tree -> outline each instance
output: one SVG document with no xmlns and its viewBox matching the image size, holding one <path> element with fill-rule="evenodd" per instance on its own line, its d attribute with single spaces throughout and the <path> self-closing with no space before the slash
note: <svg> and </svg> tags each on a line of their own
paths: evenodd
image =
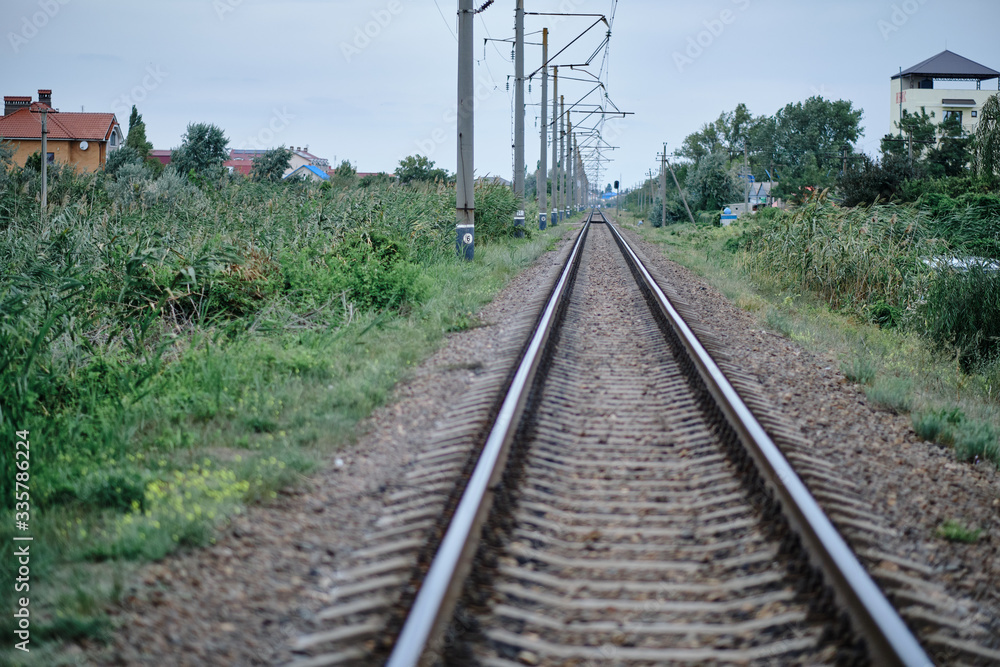
<svg viewBox="0 0 1000 667">
<path fill-rule="evenodd" d="M 721 150 L 717 150 L 702 159 L 695 167 L 693 171 L 689 171 L 686 181 L 693 207 L 698 210 L 719 210 L 724 204 L 741 199 L 740 189 L 726 167 L 726 154 Z"/>
<path fill-rule="evenodd" d="M 697 163 L 704 157 L 713 153 L 721 147 L 721 140 L 718 126 L 714 123 L 710 124 L 706 123 L 700 130 L 687 136 L 684 140 L 678 152 L 678 154 Z"/>
<path fill-rule="evenodd" d="M 267 151 L 254 159 L 251 172 L 251 180 L 258 182 L 280 182 L 284 173 L 289 169 L 292 151 L 284 146 Z"/>
<path fill-rule="evenodd" d="M 974 142 L 974 158 L 973 163 L 976 174 L 981 178 L 992 179 L 1000 175 L 1000 92 L 987 99 L 982 108 Z"/>
<path fill-rule="evenodd" d="M 193 170 L 196 174 L 203 175 L 213 167 L 219 167 L 228 157 L 228 139 L 221 128 L 211 124 L 199 123 L 188 125 L 181 147 L 173 151 L 171 163 L 180 174 L 186 174 Z"/>
<path fill-rule="evenodd" d="M 957 115 L 947 116 L 937 129 L 939 137 L 938 143 L 929 152 L 926 158 L 928 175 L 935 178 L 959 176 L 965 174 L 971 157 L 970 148 L 972 139 L 967 136 Z"/>
<path fill-rule="evenodd" d="M 126 164 L 135 164 L 139 165 L 143 164 L 143 158 L 136 149 L 128 145 L 126 145 L 118 149 L 109 153 L 105 162 L 104 167 L 105 173 L 113 177 L 117 178 L 118 173 Z"/>
<path fill-rule="evenodd" d="M 862 110 L 853 108 L 851 101 L 840 100 L 833 103 L 817 95 L 801 103 L 788 104 L 775 115 L 774 155 L 776 162 L 789 171 L 802 171 L 810 161 L 807 156 L 812 156 L 820 172 L 836 167 L 838 172 L 843 147 L 853 145 L 861 136 L 860 122 L 863 114 Z"/>
<path fill-rule="evenodd" d="M 841 175 L 838 182 L 839 189 L 843 196 L 843 206 L 855 206 L 862 204 L 887 203 L 899 196 L 904 183 L 915 176 L 915 167 L 911 165 L 907 156 L 898 152 L 883 153 L 881 161 L 876 161 L 864 154 L 859 161 L 852 161 L 846 172 Z"/>
<path fill-rule="evenodd" d="M 125 143 L 125 146 L 134 149 L 144 162 L 148 158 L 153 146 L 146 138 L 146 129 L 145 124 L 135 105 L 133 104 L 129 121 L 129 128 Z"/>
<path fill-rule="evenodd" d="M 890 154 L 908 156 L 912 145 L 913 159 L 917 161 L 922 159 L 924 154 L 934 142 L 937 129 L 934 120 L 935 115 L 933 110 L 929 115 L 922 106 L 919 114 L 911 114 L 908 110 L 904 110 L 902 120 L 894 123 L 897 129 L 901 130 L 901 136 L 897 137 L 886 135 L 881 141 L 881 148 L 883 155 Z"/>
<path fill-rule="evenodd" d="M 405 184 L 415 182 L 431 182 L 439 180 L 448 181 L 448 175 L 446 170 L 438 168 L 434 169 L 434 162 L 427 157 L 419 155 L 409 156 L 400 161 L 397 169 L 396 174 L 400 182 Z"/>
<path fill-rule="evenodd" d="M 734 160 L 742 154 L 749 141 L 749 135 L 753 122 L 753 117 L 744 103 L 739 103 L 733 111 L 721 114 L 717 120 L 716 125 L 720 132 L 730 160 Z"/>
</svg>

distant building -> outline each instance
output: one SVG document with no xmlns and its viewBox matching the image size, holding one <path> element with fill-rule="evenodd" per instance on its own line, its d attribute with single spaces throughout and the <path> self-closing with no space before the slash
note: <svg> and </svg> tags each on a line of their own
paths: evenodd
<svg viewBox="0 0 1000 667">
<path fill-rule="evenodd" d="M 309 180 L 318 181 L 329 181 L 330 175 L 323 169 L 314 165 L 302 165 L 282 177 L 285 179 L 299 177 L 303 177 Z"/>
<path fill-rule="evenodd" d="M 946 50 L 891 77 L 890 106 L 890 125 L 893 134 L 899 131 L 897 126 L 904 112 L 919 115 L 922 107 L 930 115 L 933 111 L 935 124 L 951 117 L 957 117 L 967 133 L 974 132 L 978 124 L 978 117 L 985 101 L 1000 90 L 1000 72 L 970 60 L 950 51 Z M 982 82 L 997 79 L 997 85 L 988 90 L 982 90 Z M 949 82 L 966 82 L 967 88 L 950 88 L 944 85 Z M 971 89 L 971 82 L 975 82 L 976 89 Z"/>
<path fill-rule="evenodd" d="M 254 161 L 272 149 L 230 149 L 230 156 L 222 165 L 231 173 L 237 173 L 247 177 L 251 175 Z M 334 171 L 327 160 L 309 153 L 305 148 L 291 147 L 292 154 L 289 168 L 285 170 L 283 177 L 287 177 L 303 167 L 308 166 L 316 167 L 327 176 L 332 175 Z M 150 152 L 150 157 L 158 160 L 165 165 L 170 164 L 173 151 L 157 149 Z"/>
<path fill-rule="evenodd" d="M 302 147 L 295 147 L 291 147 L 292 155 L 289 168 L 285 173 L 286 176 L 299 169 L 300 167 L 308 165 L 320 168 L 324 173 L 329 174 L 331 170 L 329 162 L 327 159 L 316 156 L 308 152 L 308 146 Z"/>
<path fill-rule="evenodd" d="M 238 173 L 244 176 L 250 176 L 252 172 L 253 161 L 268 152 L 266 149 L 232 149 L 230 153 L 230 159 L 224 162 L 224 167 L 231 173 Z"/>
<path fill-rule="evenodd" d="M 103 166 L 109 153 L 124 145 L 124 137 L 114 113 L 60 112 L 52 107 L 52 90 L 39 89 L 38 100 L 33 102 L 30 96 L 4 96 L 4 113 L 0 120 L 0 138 L 13 145 L 14 151 L 13 162 L 22 167 L 30 156 L 41 151 L 41 112 L 45 110 L 47 135 L 46 158 L 50 164 L 67 164 L 83 171 L 96 171 Z"/>
<path fill-rule="evenodd" d="M 149 158 L 158 160 L 163 166 L 170 164 L 172 157 L 172 150 L 155 149 L 150 151 Z"/>
</svg>

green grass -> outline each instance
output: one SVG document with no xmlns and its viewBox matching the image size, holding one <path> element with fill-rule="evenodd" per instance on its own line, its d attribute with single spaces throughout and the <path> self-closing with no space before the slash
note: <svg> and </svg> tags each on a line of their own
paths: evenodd
<svg viewBox="0 0 1000 667">
<path fill-rule="evenodd" d="M 910 413 L 913 404 L 912 391 L 912 383 L 910 379 L 891 376 L 882 376 L 875 379 L 873 375 L 873 384 L 865 389 L 866 396 L 874 404 L 897 414 Z"/>
<path fill-rule="evenodd" d="M 40 650 L 45 664 L 56 664 L 60 641 L 108 636 L 104 607 L 119 597 L 128 568 L 182 550 L 212 543 L 218 527 L 250 504 L 270 501 L 283 488 L 303 484 L 329 454 L 354 441 L 358 423 L 389 398 L 394 385 L 439 346 L 446 333 L 473 327 L 476 312 L 570 228 L 562 226 L 515 241 L 511 235 L 514 198 L 506 188 L 478 189 L 476 261 L 462 262 L 454 254 L 454 191 L 443 187 L 336 189 L 299 185 L 265 187 L 241 181 L 224 181 L 203 191 L 180 184 L 175 207 L 160 203 L 149 208 L 114 201 L 97 177 L 80 177 L 90 184 L 86 201 L 68 196 L 40 229 L 18 191 L 0 190 L 0 209 L 18 212 L 0 225 L 0 378 L 10 390 L 0 397 L 3 437 L 13 443 L 13 430 L 31 430 L 33 656 Z M 0 509 L 0 560 L 12 561 L 12 512 Z M 12 606 L 12 568 L 1 569 L 5 605 Z M 13 617 L 4 613 L 0 632 L 11 637 Z M 23 657 L 0 647 L 0 662 Z"/>
<path fill-rule="evenodd" d="M 874 364 L 867 355 L 861 355 L 850 358 L 850 360 L 841 364 L 841 370 L 847 379 L 858 384 L 869 385 L 874 382 L 876 375 L 876 369 Z"/>
</svg>

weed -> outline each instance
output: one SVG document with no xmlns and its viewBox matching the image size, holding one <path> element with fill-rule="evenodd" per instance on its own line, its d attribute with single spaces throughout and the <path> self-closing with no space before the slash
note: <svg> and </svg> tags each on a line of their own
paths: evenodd
<svg viewBox="0 0 1000 667">
<path fill-rule="evenodd" d="M 847 362 L 841 363 L 841 370 L 847 379 L 858 384 L 871 385 L 876 376 L 876 369 L 869 356 L 865 355 L 856 355 Z"/>
<path fill-rule="evenodd" d="M 793 331 L 793 324 L 791 318 L 785 313 L 777 309 L 768 309 L 766 316 L 766 321 L 769 327 L 779 332 L 785 336 L 791 338 Z"/>
<path fill-rule="evenodd" d="M 913 384 L 907 379 L 890 376 L 883 376 L 874 381 L 873 385 L 865 389 L 866 396 L 874 403 L 895 413 L 905 413 L 911 411 L 913 403 L 911 393 Z"/>
<path fill-rule="evenodd" d="M 971 544 L 976 542 L 979 538 L 983 531 L 980 529 L 974 529 L 967 527 L 957 520 L 947 520 L 937 528 L 936 533 L 938 537 L 951 541 Z"/>
<path fill-rule="evenodd" d="M 920 437 L 926 440 L 939 443 L 953 448 L 959 460 L 977 462 L 981 460 L 989 460 L 1000 468 L 1000 446 L 997 428 L 988 422 L 968 419 L 961 410 L 953 408 L 949 410 L 940 410 L 924 412 L 913 416 L 914 429 Z"/>
</svg>

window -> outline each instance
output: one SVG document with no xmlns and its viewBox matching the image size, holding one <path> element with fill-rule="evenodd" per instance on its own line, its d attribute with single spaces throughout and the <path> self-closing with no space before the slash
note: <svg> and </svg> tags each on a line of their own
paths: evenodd
<svg viewBox="0 0 1000 667">
<path fill-rule="evenodd" d="M 976 118 L 978 114 L 978 111 L 976 110 L 972 110 L 971 112 L 971 116 L 972 118 Z"/>
<path fill-rule="evenodd" d="M 47 152 L 46 155 L 46 160 L 47 164 L 54 164 L 55 160 L 54 159 L 54 153 L 52 152 Z"/>
<path fill-rule="evenodd" d="M 957 121 L 960 125 L 962 122 L 962 116 L 963 112 L 960 110 L 945 110 L 944 113 L 943 120 L 946 121 L 953 119 L 957 119 Z"/>
</svg>

